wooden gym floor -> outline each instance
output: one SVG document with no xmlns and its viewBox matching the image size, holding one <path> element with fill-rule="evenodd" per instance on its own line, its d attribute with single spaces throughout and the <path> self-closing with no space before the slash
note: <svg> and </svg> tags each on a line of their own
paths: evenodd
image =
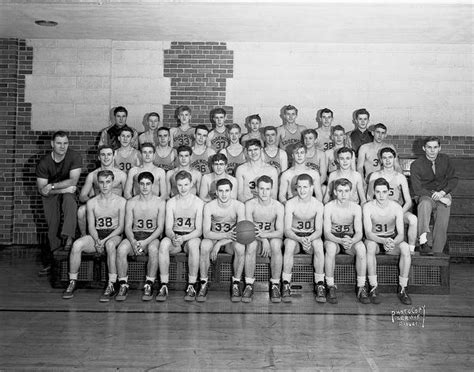
<svg viewBox="0 0 474 372">
<path fill-rule="evenodd" d="M 382 305 L 364 305 L 357 303 L 354 293 L 339 293 L 339 305 L 315 304 L 312 294 L 308 292 L 295 296 L 291 304 L 271 304 L 266 293 L 256 293 L 251 304 L 231 304 L 227 292 L 210 290 L 207 303 L 185 303 L 182 291 L 172 291 L 166 304 L 140 302 L 140 290 L 132 290 L 126 302 L 102 304 L 98 302 L 101 289 L 79 289 L 72 300 L 61 300 L 62 289 L 53 289 L 46 278 L 38 278 L 36 274 L 40 267 L 35 249 L 0 249 L 0 370 L 121 370 L 267 370 L 314 370 L 399 371 L 408 370 L 451 371 L 472 370 L 474 366 L 474 311 L 473 264 L 451 264 L 451 295 L 412 295 L 413 306 L 403 306 L 394 293 L 384 293 Z M 392 313 L 401 310 L 416 310 L 424 308 L 425 315 L 407 325 L 400 325 Z"/>
</svg>

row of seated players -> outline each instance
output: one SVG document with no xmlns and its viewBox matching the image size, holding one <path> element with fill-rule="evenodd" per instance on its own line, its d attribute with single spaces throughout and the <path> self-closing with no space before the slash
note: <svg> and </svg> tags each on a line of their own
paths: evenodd
<svg viewBox="0 0 474 372">
<path fill-rule="evenodd" d="M 100 301 L 106 302 L 114 297 L 119 301 L 125 300 L 128 292 L 127 275 L 127 255 L 149 254 L 143 300 L 152 300 L 153 286 L 159 266 L 160 288 L 156 296 L 156 301 L 165 301 L 168 294 L 169 256 L 183 250 L 188 254 L 189 275 L 185 298 L 188 301 L 206 301 L 209 285 L 207 275 L 211 258 L 215 260 L 221 248 L 234 255 L 231 301 L 251 302 L 253 292 L 256 253 L 271 257 L 271 278 L 270 297 L 272 302 L 291 301 L 290 285 L 294 254 L 301 251 L 314 255 L 315 301 L 337 303 L 336 287 L 334 281 L 335 255 L 340 251 L 356 256 L 357 296 L 361 303 L 380 303 L 377 287 L 376 262 L 375 256 L 380 250 L 400 256 L 400 271 L 398 296 L 404 304 L 412 304 L 406 290 L 411 260 L 410 247 L 404 240 L 404 211 L 399 203 L 389 199 L 391 186 L 385 178 L 379 177 L 373 183 L 374 199 L 364 204 L 363 209 L 351 199 L 356 185 L 347 178 L 342 177 L 335 180 L 332 192 L 335 198 L 324 206 L 314 195 L 320 184 L 317 174 L 301 173 L 296 176 L 294 193 L 282 204 L 275 199 L 275 184 L 278 176 L 261 175 L 253 181 L 256 186 L 244 203 L 232 197 L 234 184 L 229 178 L 221 178 L 215 184 L 215 198 L 206 203 L 193 193 L 193 177 L 190 171 L 180 170 L 173 176 L 178 193 L 167 201 L 153 193 L 155 178 L 152 172 L 144 171 L 137 176 L 138 194 L 127 201 L 113 192 L 115 180 L 114 170 L 101 170 L 96 174 L 100 193 L 88 201 L 86 209 L 89 233 L 74 242 L 70 256 L 70 282 L 62 297 L 66 299 L 72 298 L 75 290 L 82 252 L 102 254 L 106 250 L 110 279 Z M 255 222 L 257 240 L 245 246 L 236 241 L 235 224 L 245 219 Z M 242 292 L 240 281 L 245 266 L 245 287 Z M 370 288 L 366 290 L 366 272 L 368 276 Z M 120 287 L 117 294 L 115 286 L 118 277 Z M 196 284 L 200 268 L 200 286 Z M 245 169 L 247 163 L 237 169 Z M 256 152 L 261 148 L 255 144 Z M 263 163 L 268 169 L 273 168 Z M 123 231 L 126 238 L 122 240 Z"/>
</svg>

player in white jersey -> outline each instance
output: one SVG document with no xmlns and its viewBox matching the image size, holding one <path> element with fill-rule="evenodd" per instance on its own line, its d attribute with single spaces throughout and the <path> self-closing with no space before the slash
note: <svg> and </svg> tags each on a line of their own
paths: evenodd
<svg viewBox="0 0 474 372">
<path fill-rule="evenodd" d="M 194 144 L 192 148 L 191 163 L 190 162 L 191 167 L 199 171 L 202 175 L 211 173 L 210 158 L 216 153 L 213 149 L 207 146 L 207 141 L 209 130 L 205 125 L 198 125 L 195 129 L 195 140 Z"/>
<path fill-rule="evenodd" d="M 114 177 L 114 173 L 109 170 L 102 170 L 97 174 L 100 192 L 99 195 L 87 201 L 87 212 L 88 230 L 89 234 L 80 238 L 73 243 L 69 259 L 69 283 L 67 288 L 63 293 L 63 298 L 68 299 L 73 298 L 77 284 L 79 268 L 81 263 L 81 257 L 82 253 L 94 253 L 101 255 L 106 252 L 107 256 L 108 278 L 108 283 L 104 292 L 100 299 L 101 302 L 108 302 L 115 294 L 115 284 L 117 279 L 116 262 L 116 248 L 121 241 L 124 227 L 124 220 L 126 200 L 112 192 Z"/>
<path fill-rule="evenodd" d="M 263 150 L 264 158 L 265 162 L 270 165 L 274 166 L 277 170 L 278 174 L 280 174 L 288 168 L 288 159 L 286 151 L 283 150 L 278 147 L 278 139 L 277 128 L 273 126 L 266 126 L 264 129 L 265 146 Z"/>
<path fill-rule="evenodd" d="M 129 285 L 127 273 L 128 267 L 128 256 L 135 256 L 148 255 L 146 275 L 142 298 L 143 301 L 150 301 L 153 297 L 153 285 L 155 281 L 158 267 L 158 256 L 159 240 L 163 232 L 165 216 L 165 200 L 153 194 L 154 177 L 152 173 L 144 171 L 140 173 L 137 178 L 139 189 L 139 194 L 128 201 L 125 210 L 125 232 L 126 238 L 122 240 L 117 250 L 117 267 L 118 279 L 120 287 L 117 296 L 115 297 L 116 301 L 123 301 L 127 298 Z"/>
<path fill-rule="evenodd" d="M 227 174 L 226 169 L 227 163 L 227 159 L 225 155 L 221 153 L 213 155 L 211 160 L 213 172 L 212 173 L 203 175 L 199 192 L 199 197 L 205 202 L 209 202 L 217 197 L 216 190 L 216 184 L 218 180 L 223 179 L 229 179 L 233 185 L 231 195 L 232 199 L 237 199 L 237 182 L 236 178 Z"/>
<path fill-rule="evenodd" d="M 177 166 L 171 170 L 166 173 L 167 187 L 170 198 L 178 194 L 178 191 L 175 179 L 175 177 L 179 172 L 183 170 L 191 174 L 192 178 L 192 184 L 191 193 L 197 195 L 199 190 L 202 177 L 201 173 L 195 169 L 191 168 L 190 164 L 191 160 L 192 151 L 191 147 L 187 146 L 180 146 L 177 150 Z"/>
<path fill-rule="evenodd" d="M 280 280 L 282 268 L 282 241 L 284 229 L 284 206 L 279 202 L 271 197 L 271 192 L 274 181 L 269 177 L 264 175 L 257 179 L 257 184 L 258 196 L 245 202 L 246 219 L 254 222 L 256 229 L 256 234 L 257 240 L 247 245 L 245 257 L 245 281 L 246 285 L 242 295 L 242 302 L 251 302 L 253 294 L 253 286 L 255 279 L 256 258 L 257 248 L 261 257 L 270 257 L 271 269 L 271 277 L 270 298 L 273 303 L 281 302 Z"/>
<path fill-rule="evenodd" d="M 176 110 L 176 112 L 179 123 L 178 127 L 171 128 L 170 131 L 171 142 L 171 146 L 177 149 L 178 147 L 183 146 L 192 146 L 194 141 L 194 128 L 192 128 L 190 123 L 192 116 L 191 108 L 187 106 L 179 106 Z"/>
<path fill-rule="evenodd" d="M 154 161 L 153 162 L 157 167 L 161 168 L 166 172 L 167 172 L 175 168 L 175 163 L 177 158 L 177 154 L 176 149 L 170 146 L 170 129 L 165 127 L 160 127 L 157 131 L 157 143 Z"/>
<path fill-rule="evenodd" d="M 302 125 L 296 124 L 296 119 L 298 115 L 298 111 L 297 108 L 291 105 L 288 105 L 283 108 L 284 124 L 276 129 L 278 130 L 279 144 L 280 148 L 284 149 L 287 153 L 289 165 L 291 164 L 291 158 L 293 151 L 293 146 L 301 141 L 301 132 L 307 128 Z"/>
<path fill-rule="evenodd" d="M 229 127 L 229 131 L 230 145 L 226 148 L 223 149 L 219 152 L 226 156 L 228 161 L 227 168 L 227 173 L 232 176 L 235 176 L 235 172 L 237 167 L 247 161 L 245 148 L 240 144 L 241 130 L 240 126 L 237 124 L 233 124 Z"/>
<path fill-rule="evenodd" d="M 226 112 L 223 108 L 216 108 L 211 111 L 211 120 L 214 124 L 214 128 L 209 133 L 207 140 L 207 146 L 211 148 L 216 152 L 218 152 L 230 145 L 229 132 L 225 124 L 225 122 L 227 117 Z"/>
<path fill-rule="evenodd" d="M 365 243 L 367 250 L 367 261 L 368 277 L 370 286 L 369 297 L 372 303 L 379 304 L 380 300 L 377 289 L 376 256 L 382 249 L 387 254 L 400 256 L 399 267 L 400 272 L 399 277 L 399 283 L 397 294 L 401 302 L 406 305 L 411 305 L 411 300 L 406 290 L 411 261 L 410 249 L 404 239 L 403 212 L 402 207 L 396 202 L 389 199 L 389 194 L 390 186 L 388 182 L 385 178 L 379 178 L 374 181 L 374 188 L 375 200 L 368 201 L 363 207 L 363 221 L 366 239 Z"/>
<path fill-rule="evenodd" d="M 306 157 L 305 164 L 312 169 L 318 171 L 320 176 L 320 182 L 323 187 L 327 179 L 327 173 L 326 158 L 325 153 L 317 148 L 315 144 L 318 137 L 317 132 L 313 129 L 307 129 L 302 132 L 302 142 L 306 150 Z M 325 192 L 325 185 L 322 191 Z"/>
<path fill-rule="evenodd" d="M 232 183 L 227 179 L 222 179 L 217 182 L 217 198 L 205 204 L 203 214 L 203 239 L 201 244 L 200 263 L 201 286 L 197 297 L 197 301 L 202 302 L 206 301 L 209 287 L 208 274 L 210 260 L 215 261 L 220 250 L 224 248 L 225 252 L 234 255 L 233 262 L 233 274 L 231 288 L 231 302 L 237 302 L 241 301 L 242 294 L 240 286 L 240 281 L 244 267 L 245 251 L 245 246 L 236 241 L 235 225 L 240 221 L 245 220 L 245 207 L 243 203 L 237 200 L 231 198 Z"/>
<path fill-rule="evenodd" d="M 160 125 L 160 118 L 159 114 L 155 112 L 151 112 L 146 116 L 146 120 L 144 120 L 143 124 L 145 131 L 138 136 L 138 140 L 140 148 L 142 144 L 147 143 L 152 143 L 155 147 L 158 146 L 157 131 Z"/>
<path fill-rule="evenodd" d="M 332 128 L 332 140 L 334 144 L 333 148 L 329 151 L 325 151 L 326 158 L 326 162 L 328 173 L 332 173 L 338 169 L 337 152 L 339 149 L 346 146 L 346 139 L 345 130 L 341 125 L 337 125 Z M 353 156 L 352 158 L 351 169 L 356 171 L 356 158 Z"/>
<path fill-rule="evenodd" d="M 251 139 L 256 139 L 260 141 L 262 148 L 264 143 L 261 128 L 262 125 L 260 116 L 257 114 L 253 114 L 255 115 L 251 115 L 246 118 L 246 125 L 248 132 L 242 136 L 241 141 L 242 145 L 246 148 L 246 142 Z"/>
<path fill-rule="evenodd" d="M 317 133 L 316 148 L 320 150 L 325 152 L 330 150 L 334 147 L 334 143 L 332 139 L 332 130 L 333 114 L 332 110 L 328 109 L 329 108 L 325 108 L 320 111 L 320 117 L 319 117 L 321 125 L 316 131 Z"/>
<path fill-rule="evenodd" d="M 135 166 L 139 166 L 141 162 L 140 152 L 131 146 L 131 142 L 133 134 L 133 130 L 128 126 L 121 129 L 118 139 L 120 143 L 120 147 L 116 150 L 115 149 L 114 158 L 115 166 L 121 170 L 127 173 L 131 168 Z"/>
</svg>

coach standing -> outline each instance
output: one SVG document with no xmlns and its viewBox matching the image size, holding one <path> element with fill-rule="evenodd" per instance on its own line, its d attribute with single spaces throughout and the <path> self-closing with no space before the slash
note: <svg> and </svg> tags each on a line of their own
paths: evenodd
<svg viewBox="0 0 474 372">
<path fill-rule="evenodd" d="M 433 251 L 440 254 L 443 250 L 447 239 L 447 232 L 450 214 L 451 194 L 457 185 L 458 179 L 455 173 L 455 169 L 448 155 L 440 153 L 441 148 L 440 139 L 437 137 L 429 137 L 424 140 L 423 150 L 426 153 L 413 162 L 410 169 L 412 186 L 417 203 L 418 219 L 418 228 L 420 247 L 420 254 L 425 255 L 432 255 Z M 429 226 L 432 212 L 434 213 L 433 244 L 432 250 L 427 243 L 427 234 L 430 230 Z"/>
<path fill-rule="evenodd" d="M 44 211 L 48 227 L 48 233 L 49 247 L 44 247 L 42 252 L 43 268 L 38 275 L 47 275 L 51 269 L 52 259 L 52 252 L 61 247 L 61 238 L 65 239 L 65 249 L 71 246 L 76 231 L 77 217 L 76 186 L 81 173 L 82 159 L 80 155 L 69 148 L 69 144 L 67 132 L 59 131 L 53 134 L 51 142 L 52 151 L 43 157 L 38 164 L 36 169 L 37 183 L 37 187 L 39 192 L 42 196 Z M 63 224 L 60 235 L 59 233 L 61 214 L 61 209 L 63 214 Z"/>
</svg>

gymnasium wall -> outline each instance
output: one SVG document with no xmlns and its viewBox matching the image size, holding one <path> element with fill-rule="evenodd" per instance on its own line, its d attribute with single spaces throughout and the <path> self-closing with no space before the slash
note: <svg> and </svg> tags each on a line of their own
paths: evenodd
<svg viewBox="0 0 474 372">
<path fill-rule="evenodd" d="M 84 174 L 96 167 L 95 153 L 99 130 L 109 124 L 109 109 L 117 105 L 125 105 L 129 110 L 129 124 L 140 130 L 144 113 L 158 110 L 166 125 L 176 125 L 173 115 L 176 105 L 187 104 L 193 107 L 193 123 L 209 123 L 208 111 L 214 106 L 224 106 L 229 113 L 229 120 L 242 124 L 245 117 L 253 113 L 261 113 L 264 124 L 281 125 L 279 113 L 282 106 L 291 103 L 299 108 L 299 123 L 314 127 L 316 109 L 331 107 L 335 113 L 335 123 L 343 125 L 347 130 L 352 129 L 351 118 L 354 109 L 365 106 L 372 114 L 371 123 L 382 121 L 389 126 L 390 139 L 404 156 L 419 153 L 419 139 L 426 134 L 442 135 L 444 151 L 454 156 L 472 156 L 474 148 L 472 110 L 472 47 L 464 45 L 375 45 L 194 42 L 126 42 L 106 40 L 34 40 L 0 39 L 0 129 L 2 144 L 0 148 L 2 171 L 0 182 L 0 244 L 36 244 L 45 242 L 45 223 L 40 199 L 36 190 L 34 170 L 39 158 L 47 152 L 52 131 L 63 128 L 69 131 L 72 148 L 84 153 Z"/>
</svg>

